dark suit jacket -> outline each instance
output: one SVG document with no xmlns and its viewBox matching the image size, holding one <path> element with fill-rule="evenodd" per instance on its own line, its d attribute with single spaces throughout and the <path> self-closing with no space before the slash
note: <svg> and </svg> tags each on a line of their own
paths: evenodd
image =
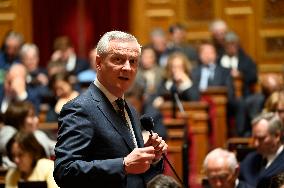
<svg viewBox="0 0 284 188">
<path fill-rule="evenodd" d="M 119 188 L 128 187 L 136 188 L 145 187 L 146 180 L 151 176 L 161 172 L 162 168 L 162 160 L 156 165 L 151 167 L 146 173 L 137 175 L 125 174 L 123 166 L 123 157 L 127 156 L 134 148 L 133 142 L 127 127 L 122 125 L 123 123 L 119 116 L 115 111 L 112 105 L 100 90 L 92 83 L 86 91 L 78 97 L 66 104 L 63 108 L 59 116 L 59 124 L 58 141 L 55 150 L 56 158 L 55 163 L 54 176 L 57 183 L 61 188 L 84 187 L 84 188 L 93 187 Z M 137 142 L 139 147 L 143 147 L 143 140 L 139 122 L 135 110 L 127 104 L 126 106 L 135 134 Z"/>
<path fill-rule="evenodd" d="M 244 97 L 245 97 L 251 94 L 250 87 L 257 82 L 257 68 L 255 62 L 240 48 L 238 51 L 238 62 L 239 60 L 238 66 L 238 70 L 242 73 L 243 77 L 243 85 L 242 92 Z M 221 58 L 218 60 L 218 64 L 220 64 Z"/>
<path fill-rule="evenodd" d="M 78 58 L 76 58 L 76 62 L 74 70 L 71 72 L 72 74 L 77 75 L 81 72 L 85 70 L 89 69 L 89 64 L 86 60 Z"/>
<path fill-rule="evenodd" d="M 263 169 L 261 168 L 262 158 L 262 156 L 256 152 L 253 152 L 247 155 L 247 157 L 241 162 L 240 171 L 240 179 L 241 179 L 247 182 L 251 185 L 255 187 L 256 187 L 259 182 L 258 188 L 259 187 L 269 187 L 271 177 L 272 177 L 277 174 L 284 171 L 284 149 L 267 169 Z"/>
<path fill-rule="evenodd" d="M 216 66 L 214 72 L 214 78 L 208 81 L 208 86 L 223 86 L 227 87 L 228 92 L 228 96 L 229 102 L 232 101 L 234 101 L 235 97 L 235 93 L 234 88 L 232 77 L 231 78 L 229 69 L 221 67 L 220 65 L 216 64 Z M 202 65 L 200 65 L 198 66 L 192 70 L 192 72 L 191 76 L 194 84 L 198 86 L 199 86 L 200 81 L 201 79 L 201 75 Z"/>
</svg>

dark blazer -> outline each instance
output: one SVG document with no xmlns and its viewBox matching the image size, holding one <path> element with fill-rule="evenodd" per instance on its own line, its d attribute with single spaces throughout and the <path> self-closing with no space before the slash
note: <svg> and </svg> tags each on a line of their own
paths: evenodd
<svg viewBox="0 0 284 188">
<path fill-rule="evenodd" d="M 245 97 L 251 94 L 251 90 L 250 87 L 257 82 L 257 68 L 256 63 L 242 50 L 244 49 L 239 48 L 238 53 L 238 62 L 239 60 L 238 66 L 238 70 L 242 73 L 243 77 L 243 85 L 242 92 L 244 97 Z M 222 63 L 220 62 L 222 58 L 221 57 L 218 61 L 218 64 Z"/>
<path fill-rule="evenodd" d="M 71 73 L 75 75 L 77 75 L 81 72 L 85 70 L 89 69 L 89 64 L 86 60 L 78 58 L 76 58 L 75 68 L 74 69 Z"/>
<path fill-rule="evenodd" d="M 92 83 L 88 89 L 82 94 L 73 100 L 64 105 L 59 116 L 59 124 L 58 141 L 55 148 L 55 152 L 56 156 L 54 174 L 55 179 L 58 185 L 62 188 L 82 187 L 86 188 L 91 187 L 122 188 L 126 187 L 139 188 L 145 187 L 147 181 L 151 176 L 161 172 L 162 168 L 162 160 L 156 165 L 151 167 L 146 173 L 135 175 L 130 174 L 126 175 L 123 166 L 123 157 L 127 156 L 134 148 L 131 136 L 126 126 L 122 126 L 123 122 L 115 111 L 112 105 L 102 92 Z M 140 124 L 135 110 L 127 103 L 126 108 L 128 113 L 136 136 L 138 147 L 143 147 L 143 139 L 141 133 Z"/>
<path fill-rule="evenodd" d="M 223 86 L 227 87 L 228 93 L 229 102 L 235 99 L 235 92 L 232 77 L 231 77 L 229 69 L 221 67 L 220 65 L 216 64 L 216 66 L 214 72 L 214 78 L 208 81 L 208 86 Z M 198 86 L 199 86 L 200 81 L 201 79 L 201 75 L 202 65 L 200 65 L 198 66 L 192 70 L 192 72 L 191 76 L 194 84 Z"/>
<path fill-rule="evenodd" d="M 247 155 L 247 157 L 241 162 L 240 169 L 240 179 L 245 181 L 251 185 L 255 187 L 259 184 L 258 187 L 269 187 L 271 177 L 272 177 L 277 174 L 284 171 L 284 149 L 277 157 L 269 167 L 265 169 L 261 168 L 262 158 L 262 156 L 256 152 L 253 152 Z"/>
</svg>

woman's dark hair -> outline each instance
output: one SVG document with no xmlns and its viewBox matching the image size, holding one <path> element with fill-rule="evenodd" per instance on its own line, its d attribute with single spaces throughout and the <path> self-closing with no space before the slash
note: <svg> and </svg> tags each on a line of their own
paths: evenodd
<svg viewBox="0 0 284 188">
<path fill-rule="evenodd" d="M 51 76 L 50 81 L 49 88 L 54 89 L 56 81 L 64 81 L 70 84 L 72 88 L 73 88 L 76 83 L 76 80 L 73 79 L 72 74 L 71 74 L 67 72 L 59 72 L 61 73 L 57 73 Z"/>
<path fill-rule="evenodd" d="M 42 145 L 38 142 L 33 133 L 28 133 L 21 131 L 19 131 L 9 140 L 6 146 L 7 154 L 10 160 L 13 161 L 12 148 L 12 147 L 14 143 L 18 143 L 19 147 L 24 151 L 29 153 L 33 158 L 32 168 L 33 166 L 34 168 L 38 160 L 42 158 L 46 158 L 47 156 L 44 149 Z"/>
<path fill-rule="evenodd" d="M 31 110 L 32 110 L 34 113 L 35 109 L 32 103 L 27 101 L 20 101 L 16 102 L 12 102 L 8 107 L 3 119 L 4 119 L 4 123 L 5 125 L 9 125 L 14 127 L 18 130 L 22 130 L 21 129 L 24 124 L 26 118 Z"/>
</svg>

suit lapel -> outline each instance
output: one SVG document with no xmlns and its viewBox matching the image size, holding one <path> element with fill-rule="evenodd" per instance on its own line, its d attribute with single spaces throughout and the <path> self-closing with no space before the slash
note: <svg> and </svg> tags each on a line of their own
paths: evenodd
<svg viewBox="0 0 284 188">
<path fill-rule="evenodd" d="M 280 163 L 282 166 L 284 163 L 284 149 L 271 164 L 266 170 L 262 171 L 262 172 L 261 176 L 265 176 L 267 174 L 272 174 L 270 173 L 275 172 L 279 171 L 279 167 Z"/>
<path fill-rule="evenodd" d="M 91 93 L 94 100 L 98 102 L 96 104 L 97 106 L 101 112 L 106 118 L 110 124 L 122 137 L 131 151 L 135 148 L 130 132 L 126 126 L 125 126 L 123 121 L 116 112 L 112 105 L 105 95 L 93 84 L 91 84 Z"/>
</svg>

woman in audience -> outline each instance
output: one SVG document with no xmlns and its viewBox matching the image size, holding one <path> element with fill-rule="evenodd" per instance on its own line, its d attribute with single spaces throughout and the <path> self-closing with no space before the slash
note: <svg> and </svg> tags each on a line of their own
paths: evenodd
<svg viewBox="0 0 284 188">
<path fill-rule="evenodd" d="M 38 131 L 39 120 L 35 113 L 35 111 L 34 107 L 31 103 L 27 101 L 22 101 L 24 102 L 15 102 L 10 104 L 6 112 L 4 117 L 4 121 L 5 125 L 9 125 L 14 127 L 15 128 L 19 131 L 34 133 L 35 136 L 38 141 L 43 147 L 44 148 L 47 155 L 49 157 L 54 155 L 54 148 L 56 141 L 50 139 L 43 131 L 39 130 Z"/>
<path fill-rule="evenodd" d="M 51 87 L 55 96 L 57 100 L 54 107 L 51 107 L 51 108 L 47 115 L 47 121 L 57 121 L 57 117 L 61 110 L 64 104 L 78 96 L 79 94 L 73 87 L 74 84 L 75 86 L 75 81 L 71 79 L 70 74 L 65 72 L 63 73 L 58 73 L 53 76 L 50 81 Z"/>
<path fill-rule="evenodd" d="M 12 137 L 9 141 L 7 145 L 7 149 L 8 157 L 16 164 L 16 168 L 10 168 L 7 173 L 5 179 L 5 188 L 17 188 L 18 182 L 35 181 L 46 181 L 48 188 L 58 188 L 53 177 L 54 162 L 52 160 L 46 159 L 46 155 L 44 150 L 35 137 L 32 133 L 29 133 L 20 131 Z"/>
<path fill-rule="evenodd" d="M 192 81 L 190 76 L 192 67 L 191 63 L 185 55 L 179 52 L 175 52 L 169 56 L 167 64 L 165 68 L 165 73 L 164 78 L 160 84 L 157 91 L 157 98 L 155 98 L 153 104 L 155 107 L 159 107 L 164 101 L 173 98 L 174 93 L 177 93 L 181 101 L 195 101 L 199 100 L 199 91 L 195 84 Z"/>
</svg>

